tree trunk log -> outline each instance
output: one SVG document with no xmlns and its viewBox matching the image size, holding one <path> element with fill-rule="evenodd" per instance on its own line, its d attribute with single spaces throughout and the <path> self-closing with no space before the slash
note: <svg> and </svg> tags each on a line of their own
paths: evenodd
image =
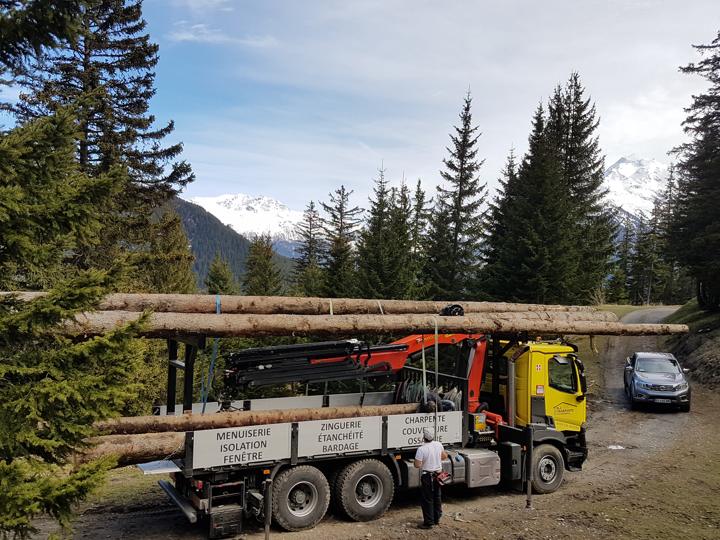
<svg viewBox="0 0 720 540">
<path fill-rule="evenodd" d="M 291 314 L 324 315 L 332 313 L 336 315 L 361 314 L 416 314 L 439 313 L 446 305 L 457 304 L 463 306 L 466 313 L 549 311 L 558 312 L 595 312 L 599 310 L 591 306 L 578 306 L 523 304 L 496 302 L 430 301 L 357 299 L 340 298 L 334 299 L 311 297 L 289 297 L 237 296 L 220 295 L 220 307 L 222 313 L 250 314 Z M 146 311 L 184 313 L 216 313 L 216 295 L 170 294 L 139 294 L 123 293 L 109 295 L 100 303 L 99 310 L 106 311 Z M 14 294 L 23 300 L 30 301 L 46 294 L 41 292 L 0 293 L 1 294 Z"/>
<path fill-rule="evenodd" d="M 109 435 L 188 431 L 257 425 L 316 420 L 339 419 L 353 417 L 376 416 L 415 413 L 418 407 L 417 402 L 408 404 L 396 404 L 377 406 L 354 406 L 251 411 L 222 412 L 204 415 L 194 414 L 156 416 L 124 417 L 97 422 L 95 426 L 99 431 Z"/>
<path fill-rule="evenodd" d="M 403 315 L 337 315 L 333 316 L 210 314 L 152 313 L 141 335 L 152 337 L 214 336 L 222 337 L 290 335 L 333 336 L 348 336 L 360 334 L 387 333 L 432 333 L 436 328 L 441 332 L 472 333 L 508 333 L 527 332 L 533 335 L 663 335 L 689 332 L 687 325 L 659 324 L 635 324 L 590 320 L 557 320 L 550 314 L 533 317 L 503 314 L 473 314 L 465 316 Z M 66 325 L 65 332 L 70 335 L 96 335 L 112 330 L 118 326 L 135 320 L 139 315 L 134 312 L 112 311 L 86 313 L 77 316 L 75 321 Z"/>
<path fill-rule="evenodd" d="M 185 432 L 161 432 L 130 435 L 109 435 L 90 438 L 88 442 L 94 446 L 75 456 L 75 463 L 84 463 L 107 456 L 114 456 L 118 458 L 118 466 L 131 465 L 155 460 L 176 458 L 184 456 Z"/>
</svg>

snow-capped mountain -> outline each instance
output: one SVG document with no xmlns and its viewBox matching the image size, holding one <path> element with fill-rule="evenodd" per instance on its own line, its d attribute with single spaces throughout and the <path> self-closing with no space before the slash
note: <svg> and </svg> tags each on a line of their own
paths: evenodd
<svg viewBox="0 0 720 540">
<path fill-rule="evenodd" d="M 296 231 L 296 225 L 302 220 L 302 212 L 290 209 L 284 204 L 272 198 L 263 196 L 254 197 L 246 194 L 228 194 L 212 197 L 195 197 L 190 199 L 191 202 L 200 206 L 237 232 L 249 238 L 262 234 L 269 234 L 274 242 L 275 250 L 282 255 L 293 257 L 298 237 Z"/>
<path fill-rule="evenodd" d="M 605 185 L 609 192 L 608 197 L 612 203 L 632 216 L 637 218 L 650 216 L 655 199 L 665 187 L 669 172 L 668 165 L 653 159 L 646 159 L 632 155 L 621 158 L 608 168 L 605 173 Z"/>
</svg>

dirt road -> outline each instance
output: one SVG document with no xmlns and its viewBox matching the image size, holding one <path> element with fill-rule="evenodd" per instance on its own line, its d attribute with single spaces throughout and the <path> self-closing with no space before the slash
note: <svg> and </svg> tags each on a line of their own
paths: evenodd
<svg viewBox="0 0 720 540">
<path fill-rule="evenodd" d="M 430 532 L 416 529 L 420 516 L 418 493 L 400 493 L 389 512 L 381 519 L 368 523 L 351 523 L 329 516 L 313 530 L 297 533 L 273 532 L 273 537 L 285 540 L 315 540 L 325 538 L 367 539 L 446 538 L 640 538 L 674 537 L 720 539 L 720 431 L 720 398 L 697 385 L 693 386 L 693 412 L 686 414 L 658 410 L 637 412 L 629 410 L 623 392 L 622 382 L 624 358 L 634 351 L 663 349 L 661 340 L 653 337 L 613 338 L 599 342 L 600 353 L 584 363 L 599 362 L 598 368 L 588 369 L 596 379 L 591 389 L 588 437 L 590 456 L 582 472 L 566 474 L 565 485 L 554 494 L 535 497 L 534 510 L 526 510 L 524 497 L 520 494 L 503 492 L 493 488 L 444 490 L 444 517 L 440 526 Z M 74 538 L 205 539 L 205 530 L 188 525 L 181 514 L 148 482 L 125 497 L 127 504 L 119 504 L 111 496 L 107 502 L 88 507 L 76 521 Z M 653 308 L 630 313 L 623 320 L 627 322 L 657 322 L 672 312 L 671 308 Z M 247 539 L 263 538 L 258 528 L 247 533 Z"/>
</svg>

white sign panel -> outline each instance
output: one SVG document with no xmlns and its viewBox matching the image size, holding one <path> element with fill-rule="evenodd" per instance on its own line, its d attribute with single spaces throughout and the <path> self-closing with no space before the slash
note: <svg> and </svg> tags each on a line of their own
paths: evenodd
<svg viewBox="0 0 720 540">
<path fill-rule="evenodd" d="M 222 429 L 195 431 L 193 442 L 193 468 L 197 469 L 262 462 L 289 458 L 291 451 L 290 439 L 291 423 L 252 426 Z"/>
<path fill-rule="evenodd" d="M 388 439 L 387 444 L 388 448 L 400 448 L 421 445 L 423 429 L 428 428 L 432 432 L 435 427 L 435 413 L 420 413 L 418 414 L 394 415 L 388 416 Z M 434 439 L 446 444 L 460 442 L 462 438 L 462 411 L 437 413 L 437 431 Z"/>
<path fill-rule="evenodd" d="M 369 450 L 376 450 L 381 448 L 382 420 L 380 416 L 368 417 L 326 420 L 301 422 L 299 426 L 298 456 L 302 457 Z"/>
</svg>

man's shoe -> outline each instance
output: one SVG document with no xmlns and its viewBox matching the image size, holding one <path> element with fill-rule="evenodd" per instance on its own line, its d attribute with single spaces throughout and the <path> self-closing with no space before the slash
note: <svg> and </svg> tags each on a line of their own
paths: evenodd
<svg viewBox="0 0 720 540">
<path fill-rule="evenodd" d="M 433 526 L 433 524 L 432 524 L 423 523 L 418 526 L 419 529 L 431 529 Z"/>
</svg>

